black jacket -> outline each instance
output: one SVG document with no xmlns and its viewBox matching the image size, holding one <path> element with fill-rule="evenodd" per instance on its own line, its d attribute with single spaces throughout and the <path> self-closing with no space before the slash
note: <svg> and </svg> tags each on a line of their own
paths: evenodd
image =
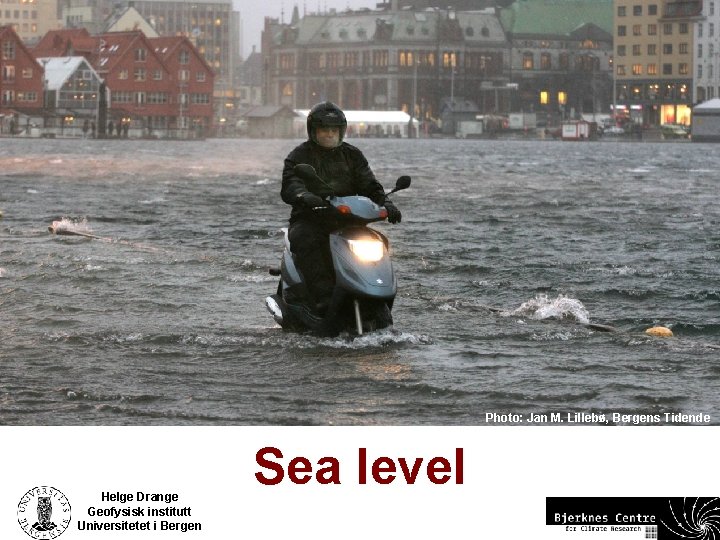
<svg viewBox="0 0 720 540">
<path fill-rule="evenodd" d="M 337 196 L 363 195 L 381 205 L 386 201 L 383 187 L 377 180 L 362 152 L 357 148 L 345 142 L 333 149 L 326 149 L 309 140 L 294 148 L 285 160 L 282 178 L 281 196 L 284 202 L 293 206 L 290 219 L 291 222 L 304 217 L 312 217 L 312 211 L 304 207 L 297 196 L 307 191 L 323 197 L 332 193 L 324 184 L 310 185 L 294 174 L 294 166 L 298 164 L 308 164 L 314 167 L 319 177 L 325 181 Z"/>
</svg>

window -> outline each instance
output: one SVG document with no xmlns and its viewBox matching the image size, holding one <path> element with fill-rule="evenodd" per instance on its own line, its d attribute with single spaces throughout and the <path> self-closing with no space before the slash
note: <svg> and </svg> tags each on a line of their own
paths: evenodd
<svg viewBox="0 0 720 540">
<path fill-rule="evenodd" d="M 709 5 L 709 15 L 714 15 L 715 9 L 715 4 L 714 2 L 710 2 Z"/>
<path fill-rule="evenodd" d="M 650 56 L 655 56 L 657 53 L 657 46 L 654 44 L 648 44 L 647 47 L 647 55 Z"/>
<path fill-rule="evenodd" d="M 703 75 L 703 68 L 702 64 L 698 64 L 697 77 L 700 79 L 702 79 Z"/>
<path fill-rule="evenodd" d="M 206 73 L 204 72 L 197 72 L 196 75 L 196 82 L 205 82 L 206 80 Z"/>
<path fill-rule="evenodd" d="M 617 35 L 620 36 L 626 36 L 626 26 L 624 25 L 619 25 L 617 29 Z"/>
<path fill-rule="evenodd" d="M 672 27 L 672 23 L 667 23 L 663 24 L 663 31 L 664 35 L 672 35 L 673 33 Z"/>
<path fill-rule="evenodd" d="M 679 53 L 682 54 L 688 54 L 689 52 L 689 47 L 688 43 L 680 43 L 679 46 Z"/>
<path fill-rule="evenodd" d="M 657 75 L 657 65 L 655 64 L 648 64 L 647 67 L 647 74 L 650 75 Z"/>
<path fill-rule="evenodd" d="M 15 67 L 10 65 L 2 66 L 2 81 L 7 82 L 14 82 L 15 78 Z"/>
<path fill-rule="evenodd" d="M 179 52 L 179 62 L 181 65 L 185 65 L 189 63 L 190 55 L 189 51 L 184 49 Z"/>
<path fill-rule="evenodd" d="M 118 74 L 118 78 L 121 80 L 127 80 L 129 76 L 129 73 L 127 69 L 122 69 Z"/>
<path fill-rule="evenodd" d="M 652 15 L 657 15 L 657 6 L 656 4 L 652 4 L 648 6 L 648 15 L 654 16 Z"/>
<path fill-rule="evenodd" d="M 663 54 L 668 55 L 673 54 L 673 45 L 671 44 L 663 44 Z"/>
<path fill-rule="evenodd" d="M 134 95 L 134 103 L 137 105 L 144 105 L 146 102 L 146 93 L 144 92 L 135 92 Z"/>
<path fill-rule="evenodd" d="M 551 68 L 551 55 L 548 53 L 542 53 L 541 56 L 540 60 L 541 64 L 541 69 L 546 70 L 550 70 Z"/>
<path fill-rule="evenodd" d="M 561 53 L 559 56 L 559 63 L 560 69 L 565 70 L 569 69 L 569 54 L 567 53 Z"/>
<path fill-rule="evenodd" d="M 618 6 L 617 11 L 618 18 L 619 17 L 625 17 L 626 15 L 626 7 L 624 6 Z"/>
<path fill-rule="evenodd" d="M 162 80 L 163 78 L 163 74 L 161 69 L 154 69 L 153 72 L 153 80 Z"/>
<path fill-rule="evenodd" d="M 633 8 L 633 16 L 642 16 L 642 5 L 634 5 Z"/>
<path fill-rule="evenodd" d="M 698 44 L 697 51 L 697 56 L 698 58 L 702 58 L 703 56 L 703 44 Z"/>
<path fill-rule="evenodd" d="M 698 24 L 698 38 L 702 38 L 703 36 L 703 23 L 701 22 L 699 23 Z"/>
<path fill-rule="evenodd" d="M 457 66 L 457 54 L 454 52 L 445 52 L 447 53 L 443 53 L 443 67 L 453 67 Z"/>
<path fill-rule="evenodd" d="M 4 105 L 9 105 L 13 103 L 15 99 L 15 94 L 13 90 L 3 90 L 2 93 L 2 97 L 0 103 Z"/>
<path fill-rule="evenodd" d="M 657 25 L 655 24 L 648 24 L 647 31 L 648 35 L 657 35 Z"/>
<path fill-rule="evenodd" d="M 525 52 L 523 55 L 523 62 L 522 66 L 524 70 L 532 70 L 534 67 L 534 56 L 532 52 Z"/>
<path fill-rule="evenodd" d="M 205 93 L 192 93 L 191 96 L 191 103 L 193 104 L 206 105 L 210 103 L 210 99 L 209 94 Z"/>
<path fill-rule="evenodd" d="M 33 68 L 32 68 L 27 67 L 22 69 L 22 77 L 26 79 L 32 78 L 33 76 Z"/>
<path fill-rule="evenodd" d="M 151 92 L 147 94 L 147 102 L 150 104 L 163 104 L 168 103 L 168 94 L 165 92 Z"/>
<path fill-rule="evenodd" d="M 642 75 L 643 71 L 642 65 L 640 64 L 633 64 L 632 67 L 632 74 L 635 75 Z"/>
<path fill-rule="evenodd" d="M 679 74 L 683 75 L 687 75 L 689 72 L 689 67 L 688 63 L 680 63 L 678 66 L 678 70 Z"/>
<path fill-rule="evenodd" d="M 37 101 L 37 93 L 35 92 L 18 92 L 17 96 L 17 100 L 20 102 L 32 103 Z"/>
<path fill-rule="evenodd" d="M 132 93 L 125 91 L 117 91 L 112 93 L 112 103 L 132 103 Z"/>
<path fill-rule="evenodd" d="M 626 74 L 625 71 L 625 66 L 623 65 L 618 65 L 617 68 L 617 75 L 619 76 L 623 76 Z"/>
<path fill-rule="evenodd" d="M 359 62 L 359 56 L 357 52 L 346 52 L 344 55 L 344 65 L 347 67 L 357 67 Z"/>
<path fill-rule="evenodd" d="M 709 24 L 708 31 L 708 37 L 713 37 L 714 35 L 714 23 L 710 22 Z"/>
<path fill-rule="evenodd" d="M 632 50 L 633 50 L 632 54 L 634 55 L 632 56 L 640 56 L 641 54 L 641 45 L 637 44 L 634 44 Z"/>
<path fill-rule="evenodd" d="M 290 71 L 294 69 L 295 59 L 295 54 L 280 54 L 279 59 L 280 69 L 283 71 Z"/>
<path fill-rule="evenodd" d="M 11 60 L 15 58 L 15 43 L 11 41 L 4 41 L 2 44 L 2 60 Z"/>
<path fill-rule="evenodd" d="M 617 48 L 617 55 L 620 56 L 625 56 L 626 54 L 626 46 L 624 45 L 618 45 Z"/>
<path fill-rule="evenodd" d="M 135 50 L 135 61 L 139 61 L 143 62 L 146 61 L 147 54 L 147 50 L 144 48 L 139 48 Z"/>
<path fill-rule="evenodd" d="M 189 81 L 190 77 L 190 71 L 188 70 L 179 70 L 178 73 L 178 80 L 181 81 Z"/>
<path fill-rule="evenodd" d="M 372 65 L 378 67 L 387 67 L 388 63 L 388 50 L 380 51 L 372 51 Z"/>
<path fill-rule="evenodd" d="M 672 64 L 668 63 L 664 63 L 666 64 L 663 64 L 663 75 L 672 75 Z"/>
<path fill-rule="evenodd" d="M 641 36 L 641 25 L 637 24 L 638 25 L 633 25 L 633 35 L 636 36 Z"/>
<path fill-rule="evenodd" d="M 145 68 L 135 68 L 134 71 L 134 80 L 137 81 L 145 81 L 146 79 L 146 72 Z"/>
<path fill-rule="evenodd" d="M 680 23 L 679 26 L 679 33 L 682 34 L 688 34 L 689 28 L 688 24 L 686 23 Z"/>
</svg>

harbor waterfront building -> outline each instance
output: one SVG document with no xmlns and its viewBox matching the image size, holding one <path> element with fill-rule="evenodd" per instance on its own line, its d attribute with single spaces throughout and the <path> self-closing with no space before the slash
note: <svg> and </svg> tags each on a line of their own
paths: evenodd
<svg viewBox="0 0 720 540">
<path fill-rule="evenodd" d="M 0 0 L 0 27 L 10 25 L 24 43 L 30 45 L 38 41 L 47 31 L 59 28 L 60 24 L 58 16 L 58 0 Z"/>
<path fill-rule="evenodd" d="M 0 28 L 0 98 L 0 109 L 4 128 L 8 117 L 18 127 L 21 116 L 28 124 L 36 122 L 50 135 L 76 134 L 87 125 L 95 124 L 97 136 L 135 136 L 169 138 L 197 138 L 212 134 L 214 73 L 190 41 L 183 36 L 148 38 L 141 31 L 115 32 L 92 36 L 84 29 L 49 31 L 33 49 L 26 47 L 10 26 Z"/>
<path fill-rule="evenodd" d="M 233 10 L 233 0 L 192 0 L 191 2 L 179 0 L 135 0 L 127 3 L 133 7 L 153 26 L 160 36 L 184 36 L 190 40 L 208 65 L 215 73 L 214 101 L 215 105 L 215 123 L 219 125 L 236 118 L 238 95 L 235 86 L 235 74 L 241 55 L 240 14 Z"/>
<path fill-rule="evenodd" d="M 18 111 L 25 111 L 31 112 L 42 109 L 43 105 L 44 71 L 42 65 L 38 64 L 32 52 L 23 42 L 11 25 L 0 26 L 0 134 L 15 133 L 20 130 Z"/>
<path fill-rule="evenodd" d="M 615 0 L 615 101 L 618 115 L 643 126 L 659 126 L 663 124 L 678 124 L 689 125 L 691 121 L 691 110 L 694 97 L 693 76 L 695 60 L 695 34 L 702 25 L 703 0 Z M 698 41 L 698 61 L 707 50 L 703 51 Z"/>
<path fill-rule="evenodd" d="M 225 120 L 236 116 L 239 98 L 235 83 L 237 67 L 241 58 L 241 24 L 240 13 L 233 10 L 233 0 L 60 0 L 66 3 L 63 9 L 63 21 L 68 28 L 87 28 L 92 35 L 117 31 L 143 30 L 148 37 L 152 37 L 150 29 L 159 37 L 183 36 L 188 39 L 215 73 L 214 104 L 215 124 L 222 124 Z"/>
<path fill-rule="evenodd" d="M 264 98 L 267 103 L 302 109 L 327 99 L 337 102 L 341 107 L 354 110 L 387 109 L 403 110 L 422 120 L 439 119 L 444 103 L 454 104 L 456 99 L 477 104 L 478 113 L 489 114 L 517 111 L 544 113 L 554 120 L 584 113 L 607 111 L 611 100 L 612 0 L 521 0 L 508 6 L 466 11 L 436 8 L 400 9 L 395 1 L 380 5 L 386 8 L 379 11 L 359 10 L 300 17 L 296 9 L 289 25 L 266 18 L 262 46 L 264 77 Z"/>
<path fill-rule="evenodd" d="M 511 58 L 508 77 L 518 88 L 518 101 L 524 111 L 535 111 L 549 125 L 558 125 L 562 120 L 608 112 L 610 107 L 612 91 L 612 53 L 613 49 L 612 0 L 518 0 L 500 11 L 501 20 L 508 36 Z"/>
<path fill-rule="evenodd" d="M 331 100 L 347 110 L 403 110 L 418 118 L 438 118 L 442 98 L 446 96 L 463 96 L 485 104 L 486 109 L 508 110 L 509 104 L 507 92 L 493 93 L 484 90 L 497 87 L 504 90 L 509 82 L 506 69 L 509 55 L 505 34 L 494 11 L 460 12 L 448 10 L 411 11 L 368 11 L 298 17 L 296 11 L 290 24 L 281 24 L 266 18 L 262 44 L 264 79 L 264 98 L 267 103 L 287 106 L 293 109 L 305 109 L 320 101 Z"/>
<path fill-rule="evenodd" d="M 695 48 L 695 80 L 693 102 L 698 103 L 715 99 L 720 97 L 720 0 L 705 0 L 702 5 L 701 17 L 694 24 Z"/>
</svg>

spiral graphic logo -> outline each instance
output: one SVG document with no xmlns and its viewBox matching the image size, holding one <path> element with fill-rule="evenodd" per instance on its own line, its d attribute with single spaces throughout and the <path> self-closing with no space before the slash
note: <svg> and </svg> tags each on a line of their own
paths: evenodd
<svg viewBox="0 0 720 540">
<path fill-rule="evenodd" d="M 697 540 L 720 540 L 720 498 L 679 498 L 668 500 L 669 511 L 661 523 L 677 538 Z"/>
</svg>

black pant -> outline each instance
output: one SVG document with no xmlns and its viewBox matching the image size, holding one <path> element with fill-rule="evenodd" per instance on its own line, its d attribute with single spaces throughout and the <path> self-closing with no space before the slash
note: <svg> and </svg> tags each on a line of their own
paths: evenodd
<svg viewBox="0 0 720 540">
<path fill-rule="evenodd" d="M 308 219 L 300 219 L 290 224 L 289 231 L 289 238 L 291 250 L 294 255 L 297 267 L 304 278 L 312 300 L 316 303 L 328 302 L 333 292 L 335 280 L 329 245 L 329 234 L 333 227 L 331 225 Z"/>
</svg>

